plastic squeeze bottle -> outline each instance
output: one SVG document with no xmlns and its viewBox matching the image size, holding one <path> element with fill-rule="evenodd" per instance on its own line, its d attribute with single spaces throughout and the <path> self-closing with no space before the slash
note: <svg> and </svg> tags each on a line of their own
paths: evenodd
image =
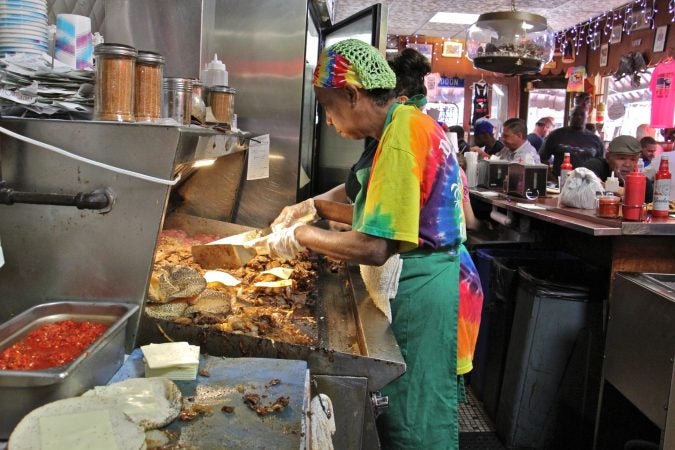
<svg viewBox="0 0 675 450">
<path fill-rule="evenodd" d="M 606 178 L 605 185 L 605 191 L 610 192 L 616 193 L 619 189 L 620 185 L 619 186 L 619 181 L 617 177 L 616 178 L 613 170 L 610 175 L 612 176 Z"/>
<path fill-rule="evenodd" d="M 662 154 L 658 172 L 655 174 L 653 202 L 652 217 L 667 218 L 669 213 L 669 205 L 671 182 L 671 174 L 669 171 L 669 155 L 665 153 Z"/>
<path fill-rule="evenodd" d="M 205 87 L 218 86 L 228 86 L 228 75 L 225 64 L 218 59 L 218 55 L 214 54 L 213 60 L 207 64 L 205 69 L 202 72 L 202 80 Z"/>
<path fill-rule="evenodd" d="M 643 209 L 646 186 L 646 176 L 638 171 L 637 165 L 635 165 L 634 171 L 630 173 L 625 177 L 624 188 L 624 201 L 622 207 L 622 212 L 624 220 L 637 221 L 641 221 L 643 218 Z"/>
<path fill-rule="evenodd" d="M 563 162 L 560 167 L 560 189 L 562 192 L 562 189 L 568 176 L 573 169 L 570 159 L 570 155 L 569 151 L 564 153 L 564 158 Z"/>
</svg>

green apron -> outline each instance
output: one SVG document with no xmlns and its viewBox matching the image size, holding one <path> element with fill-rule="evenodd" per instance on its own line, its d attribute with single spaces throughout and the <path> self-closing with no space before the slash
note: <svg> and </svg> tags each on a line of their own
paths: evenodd
<svg viewBox="0 0 675 450">
<path fill-rule="evenodd" d="M 458 449 L 457 380 L 456 374 L 457 358 L 457 330 L 459 267 L 459 255 L 455 252 L 445 250 L 441 251 L 416 250 L 401 254 L 403 264 L 397 296 L 391 302 L 393 331 L 406 363 L 406 372 L 398 379 L 383 388 L 381 392 L 389 397 L 389 406 L 378 419 L 378 429 L 383 449 Z"/>
</svg>

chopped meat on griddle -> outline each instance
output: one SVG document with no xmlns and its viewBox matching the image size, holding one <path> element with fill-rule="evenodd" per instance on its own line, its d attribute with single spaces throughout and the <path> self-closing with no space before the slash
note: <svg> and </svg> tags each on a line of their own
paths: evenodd
<svg viewBox="0 0 675 450">
<path fill-rule="evenodd" d="M 190 248 L 193 244 L 215 241 L 219 236 L 205 235 L 191 237 L 179 230 L 164 230 L 160 236 L 149 293 L 149 301 L 164 303 L 147 303 L 146 312 L 150 317 L 185 325 L 193 325 L 230 333 L 238 333 L 269 338 L 274 340 L 304 345 L 315 345 L 318 339 L 312 309 L 315 303 L 317 271 L 314 262 L 307 259 L 305 255 L 290 261 L 270 258 L 266 255 L 258 255 L 243 267 L 225 271 L 242 282 L 237 287 L 230 287 L 217 283 L 204 284 L 203 275 L 206 271 L 193 261 Z M 290 278 L 293 285 L 280 287 L 260 287 L 253 284 L 262 281 L 278 281 L 276 275 L 260 273 L 276 267 L 293 268 Z M 188 279 L 194 282 L 186 287 L 182 287 L 175 279 Z"/>
</svg>

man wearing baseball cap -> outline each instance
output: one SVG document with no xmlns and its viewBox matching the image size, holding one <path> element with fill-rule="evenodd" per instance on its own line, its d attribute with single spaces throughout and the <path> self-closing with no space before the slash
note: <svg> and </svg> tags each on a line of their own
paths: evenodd
<svg viewBox="0 0 675 450">
<path fill-rule="evenodd" d="M 612 140 L 609 144 L 606 158 L 594 158 L 585 162 L 582 166 L 591 170 L 604 182 L 613 173 L 619 179 L 619 183 L 622 188 L 624 184 L 624 180 L 627 175 L 634 170 L 642 150 L 640 143 L 636 138 L 628 135 L 621 135 Z M 645 198 L 645 202 L 651 202 L 653 194 L 653 183 L 647 179 Z M 623 187 L 619 193 L 623 196 Z"/>
<path fill-rule="evenodd" d="M 494 134 L 494 127 L 488 120 L 479 120 L 474 127 L 474 144 L 469 150 L 477 152 L 481 157 L 486 158 L 499 152 L 504 148 L 503 143 L 495 139 Z"/>
</svg>

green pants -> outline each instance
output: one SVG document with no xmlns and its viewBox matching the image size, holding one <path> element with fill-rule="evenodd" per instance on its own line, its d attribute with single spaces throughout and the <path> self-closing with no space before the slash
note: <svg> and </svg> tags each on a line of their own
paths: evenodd
<svg viewBox="0 0 675 450">
<path fill-rule="evenodd" d="M 389 406 L 378 420 L 378 430 L 383 449 L 429 449 L 438 450 L 458 448 L 457 384 L 456 371 L 459 256 L 451 253 L 439 251 L 434 252 L 416 251 L 401 255 L 403 264 L 398 293 L 395 299 L 391 301 L 392 315 L 392 328 L 406 363 L 406 371 L 403 376 L 383 388 L 381 392 L 389 397 Z"/>
</svg>

